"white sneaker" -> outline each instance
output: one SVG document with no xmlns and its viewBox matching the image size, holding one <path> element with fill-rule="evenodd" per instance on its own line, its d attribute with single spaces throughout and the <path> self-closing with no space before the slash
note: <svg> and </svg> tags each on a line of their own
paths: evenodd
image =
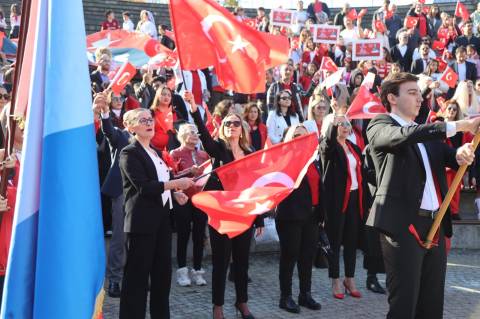
<svg viewBox="0 0 480 319">
<path fill-rule="evenodd" d="M 191 281 L 189 277 L 189 272 L 187 267 L 182 267 L 184 268 L 180 268 L 176 271 L 177 277 L 177 282 L 181 287 L 189 286 L 191 285 Z"/>
<path fill-rule="evenodd" d="M 193 282 L 198 286 L 203 286 L 207 284 L 206 280 L 203 278 L 203 274 L 206 272 L 202 269 L 201 269 L 197 271 L 193 269 L 191 271 L 191 277 Z"/>
</svg>

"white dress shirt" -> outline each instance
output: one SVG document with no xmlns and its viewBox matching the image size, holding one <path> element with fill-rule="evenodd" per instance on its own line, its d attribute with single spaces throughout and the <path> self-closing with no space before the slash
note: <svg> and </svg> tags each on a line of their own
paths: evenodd
<svg viewBox="0 0 480 319">
<path fill-rule="evenodd" d="M 349 163 L 349 170 L 351 178 L 351 182 L 350 191 L 353 191 L 358 189 L 358 182 L 356 169 L 357 167 L 357 161 L 354 155 L 350 152 L 346 154 L 347 155 Z"/>
<path fill-rule="evenodd" d="M 437 195 L 430 164 L 427 153 L 425 147 L 422 143 L 416 143 L 420 151 L 426 174 L 426 179 L 425 186 L 421 203 L 420 208 L 427 210 L 435 210 L 439 208 L 439 200 Z M 402 126 L 408 126 L 419 125 L 413 121 L 408 122 L 399 116 L 393 113 L 390 113 L 390 116 Z M 449 137 L 456 135 L 456 124 L 453 122 L 446 122 L 447 127 L 446 130 L 446 136 Z"/>
<path fill-rule="evenodd" d="M 465 62 L 463 63 L 457 63 L 458 80 L 461 81 L 465 81 L 466 79 L 466 64 Z"/>
<path fill-rule="evenodd" d="M 148 149 L 144 148 L 145 150 L 152 160 L 155 166 L 159 182 L 166 182 L 170 180 L 170 173 L 168 167 L 165 163 L 158 155 L 159 154 L 153 153 Z M 172 201 L 171 192 L 170 190 L 165 190 L 162 194 L 162 202 L 165 207 L 168 201 L 169 209 L 173 209 Z"/>
</svg>

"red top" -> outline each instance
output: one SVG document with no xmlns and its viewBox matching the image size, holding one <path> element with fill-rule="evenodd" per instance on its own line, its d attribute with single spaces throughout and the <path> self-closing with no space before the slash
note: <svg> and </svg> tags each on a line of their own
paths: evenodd
<svg viewBox="0 0 480 319">
<path fill-rule="evenodd" d="M 427 21 L 424 15 L 420 13 L 418 23 L 420 37 L 425 37 L 427 34 Z"/>
<path fill-rule="evenodd" d="M 120 26 L 117 20 L 115 19 L 114 19 L 110 22 L 107 20 L 103 21 L 101 25 L 101 30 L 115 30 L 120 29 Z"/>
<path fill-rule="evenodd" d="M 155 130 L 155 134 L 150 143 L 155 147 L 161 150 L 165 150 L 168 143 L 169 136 L 168 133 L 170 131 L 174 132 L 173 124 L 177 119 L 176 113 L 171 111 L 167 115 L 163 112 L 156 110 L 154 112 Z"/>
<path fill-rule="evenodd" d="M 311 192 L 312 200 L 312 205 L 314 206 L 319 204 L 319 190 L 320 176 L 317 169 L 313 163 L 308 167 L 307 173 L 307 177 Z"/>
</svg>

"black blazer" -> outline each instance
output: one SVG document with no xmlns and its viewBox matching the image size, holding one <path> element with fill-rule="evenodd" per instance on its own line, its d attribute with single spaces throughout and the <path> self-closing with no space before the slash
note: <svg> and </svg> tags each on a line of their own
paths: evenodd
<svg viewBox="0 0 480 319">
<path fill-rule="evenodd" d="M 103 91 L 105 89 L 103 86 L 103 80 L 101 76 L 101 72 L 99 70 L 95 70 L 90 74 L 90 78 L 91 82 L 96 84 L 96 93 Z"/>
<path fill-rule="evenodd" d="M 414 60 L 411 66 L 411 73 L 418 75 L 424 71 L 424 66 L 423 59 L 421 58 Z"/>
<path fill-rule="evenodd" d="M 476 51 L 480 54 L 480 38 L 472 35 L 470 39 L 468 39 L 465 35 L 461 35 L 455 39 L 455 47 L 454 45 L 453 52 L 455 53 L 456 48 L 460 46 L 462 46 L 466 47 L 466 46 L 471 44 L 475 46 Z"/>
<path fill-rule="evenodd" d="M 124 206 L 126 215 L 125 218 L 124 231 L 128 233 L 132 233 L 153 234 L 158 228 L 160 223 L 169 220 L 168 215 L 170 211 L 168 206 L 164 207 L 161 196 L 164 190 L 164 183 L 158 181 L 158 175 L 154 163 L 142 145 L 136 141 L 121 150 L 119 164 L 123 182 L 123 189 L 125 197 L 125 202 Z M 161 158 L 161 151 L 155 150 Z M 171 172 L 169 177 L 173 178 Z"/>
<path fill-rule="evenodd" d="M 102 193 L 112 198 L 115 198 L 121 195 L 123 191 L 121 175 L 119 165 L 120 151 L 129 144 L 130 134 L 125 130 L 121 130 L 118 128 L 113 126 L 111 118 L 102 119 L 101 124 L 102 122 L 101 128 L 103 133 L 107 140 L 110 147 L 110 151 L 112 164 L 109 169 L 101 188 Z"/>
<path fill-rule="evenodd" d="M 308 177 L 305 175 L 299 187 L 296 189 L 278 205 L 276 212 L 276 220 L 294 220 L 299 221 L 306 220 L 310 217 L 312 213 L 315 214 L 316 221 L 324 221 L 324 198 L 325 194 L 322 181 L 322 169 L 320 161 L 314 161 L 313 164 L 319 174 L 319 204 L 312 208 L 312 200 L 311 202 L 312 195 Z"/>
<path fill-rule="evenodd" d="M 465 60 L 466 68 L 466 79 L 475 82 L 477 78 L 477 72 L 476 65 L 473 63 L 466 61 Z M 451 66 L 454 71 L 458 74 L 458 66 L 457 62 L 454 62 Z"/>
<path fill-rule="evenodd" d="M 404 56 L 402 56 L 400 51 L 398 47 L 395 45 L 391 50 L 391 57 L 393 62 L 398 62 L 404 71 L 408 72 L 410 70 L 412 63 L 413 50 L 409 47 L 407 45 L 407 49 Z"/>
<path fill-rule="evenodd" d="M 434 178 L 438 181 L 442 199 L 444 198 L 448 189 L 445 173 L 445 166 L 458 169 L 455 157 L 455 151 L 443 142 L 446 136 L 446 123 L 440 122 L 406 127 L 402 127 L 390 115 L 379 115 L 370 122 L 367 131 L 367 135 L 371 149 L 371 154 L 377 177 L 377 188 L 367 225 L 376 227 L 381 232 L 394 236 L 399 233 L 407 231 L 419 209 L 422 200 L 424 187 L 426 181 L 425 170 L 420 151 L 416 143 L 423 143 L 426 149 Z M 446 236 L 450 237 L 452 233 L 450 214 L 446 213 L 442 223 Z"/>
<path fill-rule="evenodd" d="M 212 170 L 230 162 L 234 161 L 234 157 L 232 152 L 221 139 L 213 140 L 202 119 L 199 110 L 191 114 L 195 124 L 197 127 L 203 147 L 213 161 L 212 164 Z M 205 185 L 204 190 L 223 190 L 223 186 L 217 174 L 214 171 L 210 176 Z M 255 221 L 255 227 L 264 227 L 263 218 L 264 217 L 258 216 Z M 246 156 L 252 152 L 252 150 L 243 150 Z"/>
<path fill-rule="evenodd" d="M 332 224 L 337 220 L 337 216 L 343 213 L 342 211 L 347 183 L 348 173 L 349 168 L 346 155 L 344 150 L 337 140 L 337 128 L 339 127 L 332 124 L 327 130 L 325 138 L 322 141 L 320 145 L 320 152 L 322 159 L 324 175 L 325 198 L 327 199 L 325 205 L 328 223 Z M 362 158 L 362 153 L 359 147 L 348 140 L 345 142 L 352 145 L 354 150 L 360 159 Z"/>
</svg>

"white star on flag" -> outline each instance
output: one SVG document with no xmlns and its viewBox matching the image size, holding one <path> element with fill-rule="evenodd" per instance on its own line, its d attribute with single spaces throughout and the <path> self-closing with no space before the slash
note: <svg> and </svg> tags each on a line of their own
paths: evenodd
<svg viewBox="0 0 480 319">
<path fill-rule="evenodd" d="M 244 51 L 244 48 L 249 45 L 249 42 L 244 42 L 240 35 L 237 35 L 234 41 L 227 41 L 232 44 L 233 44 L 231 53 L 237 52 L 235 51 L 240 50 Z"/>
<path fill-rule="evenodd" d="M 271 202 L 272 201 L 267 201 L 261 204 L 260 205 L 257 201 L 255 204 L 255 209 L 254 209 L 247 214 L 251 215 L 259 215 L 264 213 L 270 210 L 269 204 L 270 206 Z"/>
<path fill-rule="evenodd" d="M 111 44 L 119 41 L 121 40 L 115 40 L 111 41 L 111 35 L 109 32 L 106 37 L 92 43 L 92 47 L 87 48 L 90 49 L 95 49 L 103 47 L 109 47 L 110 45 Z"/>
</svg>

